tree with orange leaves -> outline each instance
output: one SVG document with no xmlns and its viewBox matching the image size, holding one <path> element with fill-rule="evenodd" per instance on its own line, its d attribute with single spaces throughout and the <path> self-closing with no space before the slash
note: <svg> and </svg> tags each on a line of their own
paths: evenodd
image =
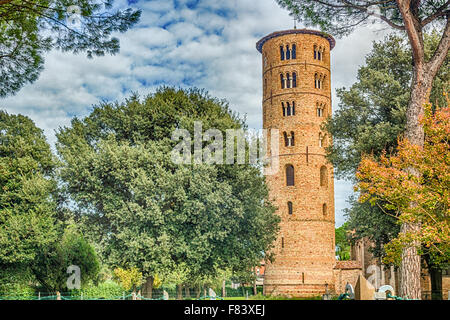
<svg viewBox="0 0 450 320">
<path fill-rule="evenodd" d="M 433 281 L 438 280 L 432 273 L 448 267 L 450 259 L 450 227 L 449 223 L 450 211 L 450 110 L 447 97 L 447 107 L 439 108 L 433 113 L 431 105 L 425 105 L 425 113 L 421 120 L 425 133 L 425 143 L 423 147 L 410 143 L 407 139 L 400 139 L 396 155 L 383 154 L 378 162 L 373 157 L 365 156 L 361 162 L 357 174 L 358 183 L 355 189 L 360 192 L 359 200 L 363 202 L 368 201 L 373 205 L 378 205 L 383 212 L 392 215 L 392 211 L 401 224 L 419 225 L 419 228 L 402 232 L 385 247 L 386 255 L 384 262 L 397 264 L 401 263 L 401 252 L 403 248 L 413 245 L 426 260 Z M 420 174 L 411 174 L 411 168 Z"/>
</svg>

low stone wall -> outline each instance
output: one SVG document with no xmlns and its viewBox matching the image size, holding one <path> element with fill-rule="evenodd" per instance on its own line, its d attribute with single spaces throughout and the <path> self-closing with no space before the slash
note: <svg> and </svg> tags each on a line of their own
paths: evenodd
<svg viewBox="0 0 450 320">
<path fill-rule="evenodd" d="M 340 294 L 345 292 L 345 287 L 347 283 L 350 283 L 354 288 L 360 274 L 362 275 L 362 266 L 358 261 L 350 260 L 348 261 L 337 261 L 335 266 L 333 270 L 335 282 L 335 293 Z"/>
</svg>

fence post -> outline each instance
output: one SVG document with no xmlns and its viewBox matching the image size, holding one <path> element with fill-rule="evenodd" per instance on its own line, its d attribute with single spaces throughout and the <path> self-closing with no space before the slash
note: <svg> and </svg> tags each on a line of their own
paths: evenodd
<svg viewBox="0 0 450 320">
<path fill-rule="evenodd" d="M 38 300 L 40 300 L 40 292 L 38 292 Z"/>
</svg>

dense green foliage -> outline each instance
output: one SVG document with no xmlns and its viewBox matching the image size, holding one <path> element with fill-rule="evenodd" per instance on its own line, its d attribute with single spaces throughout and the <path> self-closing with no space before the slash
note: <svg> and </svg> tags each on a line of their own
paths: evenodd
<svg viewBox="0 0 450 320">
<path fill-rule="evenodd" d="M 335 236 L 336 254 L 338 258 L 338 260 L 350 260 L 350 251 L 351 245 L 350 238 L 348 234 L 348 221 L 341 226 L 335 229 Z"/>
<path fill-rule="evenodd" d="M 43 68 L 44 60 L 44 54 L 52 48 L 75 53 L 86 52 L 88 57 L 105 55 L 105 53 L 114 54 L 119 51 L 119 42 L 117 38 L 111 36 L 113 32 L 124 32 L 139 20 L 140 12 L 131 9 L 119 10 L 113 8 L 113 0 L 102 1 L 86 0 L 81 1 L 51 0 L 31 0 L 27 1 L 13 0 L 1 0 L 0 5 L 0 97 L 16 93 L 24 84 L 35 82 Z"/>
<path fill-rule="evenodd" d="M 52 193 L 55 191 L 56 185 L 52 177 L 55 164 L 49 146 L 44 137 L 42 130 L 38 129 L 30 119 L 20 115 L 14 116 L 0 110 L 0 246 L 0 268 L 24 265 L 32 263 L 40 250 L 54 242 L 57 236 L 54 217 L 56 206 Z"/>
<path fill-rule="evenodd" d="M 395 153 L 397 146 L 397 137 L 402 134 L 405 128 L 406 117 L 405 113 L 409 98 L 412 72 L 411 67 L 411 56 L 409 47 L 402 37 L 395 35 L 390 35 L 383 40 L 374 43 L 372 51 L 367 55 L 365 63 L 358 71 L 357 82 L 349 88 L 338 89 L 339 107 L 327 122 L 325 128 L 333 136 L 333 145 L 327 148 L 328 157 L 335 167 L 336 176 L 356 181 L 354 175 L 363 154 L 371 154 L 377 159 L 385 149 L 389 153 Z M 349 219 L 348 228 L 355 231 L 354 238 L 368 237 L 375 242 L 374 254 L 379 257 L 383 256 L 383 245 L 396 237 L 400 229 L 395 217 L 384 214 L 379 207 L 383 203 L 373 206 L 368 203 L 359 203 L 351 197 L 350 208 L 345 210 Z M 448 56 L 441 69 L 434 80 L 430 100 L 443 105 L 445 98 L 442 94 L 450 89 L 450 60 Z M 438 44 L 439 38 L 437 32 L 424 35 L 426 53 L 430 54 Z"/>
<path fill-rule="evenodd" d="M 122 104 L 102 104 L 95 107 L 91 115 L 82 120 L 74 119 L 70 127 L 61 129 L 58 133 L 57 149 L 62 161 L 61 176 L 64 181 L 67 193 L 78 206 L 76 217 L 84 227 L 85 232 L 98 244 L 103 256 L 112 267 L 130 268 L 137 267 L 145 277 L 157 275 L 163 279 L 176 277 L 178 283 L 195 282 L 198 277 L 214 276 L 219 269 L 229 267 L 235 270 L 247 270 L 258 264 L 275 239 L 278 219 L 273 208 L 267 200 L 267 190 L 260 169 L 250 165 L 223 165 L 189 164 L 177 165 L 171 161 L 171 151 L 177 142 L 170 140 L 173 131 L 177 128 L 186 128 L 193 135 L 194 121 L 201 121 L 204 129 L 215 128 L 223 132 L 227 129 L 243 127 L 243 123 L 232 113 L 224 102 L 216 100 L 197 90 L 186 91 L 164 88 L 142 100 L 135 95 Z"/>
<path fill-rule="evenodd" d="M 97 280 L 98 273 L 100 268 L 99 264 L 99 260 L 93 247 L 79 234 L 74 225 L 69 225 L 65 230 L 60 240 L 45 248 L 38 254 L 31 268 L 35 277 L 39 282 L 48 292 L 63 291 L 67 291 L 67 282 L 69 275 L 66 269 L 71 265 L 80 267 L 80 274 L 81 286 L 85 286 L 93 281 Z"/>
<path fill-rule="evenodd" d="M 327 122 L 325 128 L 333 136 L 333 144 L 327 148 L 328 158 L 333 164 L 338 178 L 354 179 L 354 174 L 361 160 L 362 154 L 372 154 L 377 158 L 384 149 L 388 152 L 394 152 L 397 146 L 397 137 L 405 130 L 406 118 L 405 114 L 409 98 L 412 73 L 412 63 L 410 50 L 408 44 L 403 37 L 393 34 L 378 42 L 374 42 L 372 51 L 366 56 L 365 64 L 359 68 L 356 82 L 349 88 L 336 89 L 339 100 L 338 108 Z M 448 57 L 434 80 L 430 100 L 438 105 L 444 105 L 445 97 L 441 94 L 450 90 L 450 58 Z M 438 33 L 431 33 L 424 36 L 426 53 L 430 54 L 436 47 L 439 41 Z"/>
<path fill-rule="evenodd" d="M 92 247 L 70 227 L 63 233 L 63 221 L 57 220 L 57 191 L 55 175 L 56 162 L 41 130 L 37 128 L 29 118 L 19 115 L 10 115 L 1 110 L 0 115 L 0 270 L 0 293 L 16 295 L 22 291 L 22 296 L 30 293 L 34 285 L 43 286 L 50 291 L 62 290 L 66 284 L 67 275 L 66 270 L 69 265 L 78 265 L 81 269 L 82 274 L 81 279 L 82 283 L 95 277 L 99 268 L 97 259 Z"/>
</svg>

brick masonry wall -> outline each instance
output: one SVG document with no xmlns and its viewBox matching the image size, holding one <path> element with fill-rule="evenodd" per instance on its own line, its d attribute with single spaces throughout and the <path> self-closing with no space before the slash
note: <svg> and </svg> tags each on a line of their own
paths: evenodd
<svg viewBox="0 0 450 320">
<path fill-rule="evenodd" d="M 274 252 L 275 260 L 273 264 L 267 263 L 265 274 L 265 293 L 295 296 L 309 296 L 324 293 L 326 284 L 329 290 L 334 290 L 334 279 L 333 268 L 335 264 L 334 223 L 334 200 L 333 167 L 326 161 L 324 146 L 328 143 L 325 138 L 323 146 L 319 146 L 319 136 L 321 125 L 331 113 L 330 46 L 327 39 L 318 35 L 304 34 L 290 34 L 276 37 L 265 42 L 262 48 L 263 74 L 263 129 L 278 129 L 280 134 L 279 149 L 279 172 L 274 175 L 266 175 L 271 198 L 278 209 L 277 213 L 281 216 L 281 228 Z M 288 73 L 297 72 L 297 88 L 281 88 L 280 73 Z M 297 45 L 297 58 L 280 61 L 280 45 Z M 289 164 L 294 166 L 295 186 L 286 186 L 285 166 Z M 295 116 L 283 116 L 282 103 L 295 101 Z M 285 147 L 283 132 L 294 132 L 294 146 Z M 315 88 L 315 73 L 325 76 L 323 88 L 319 89 Z M 324 48 L 323 60 L 314 59 L 314 45 Z M 320 167 L 326 167 L 327 177 L 324 187 L 320 183 Z M 325 105 L 323 117 L 317 116 L 317 103 Z M 288 201 L 293 202 L 293 215 L 288 214 Z M 326 203 L 326 212 L 322 209 Z"/>
</svg>

